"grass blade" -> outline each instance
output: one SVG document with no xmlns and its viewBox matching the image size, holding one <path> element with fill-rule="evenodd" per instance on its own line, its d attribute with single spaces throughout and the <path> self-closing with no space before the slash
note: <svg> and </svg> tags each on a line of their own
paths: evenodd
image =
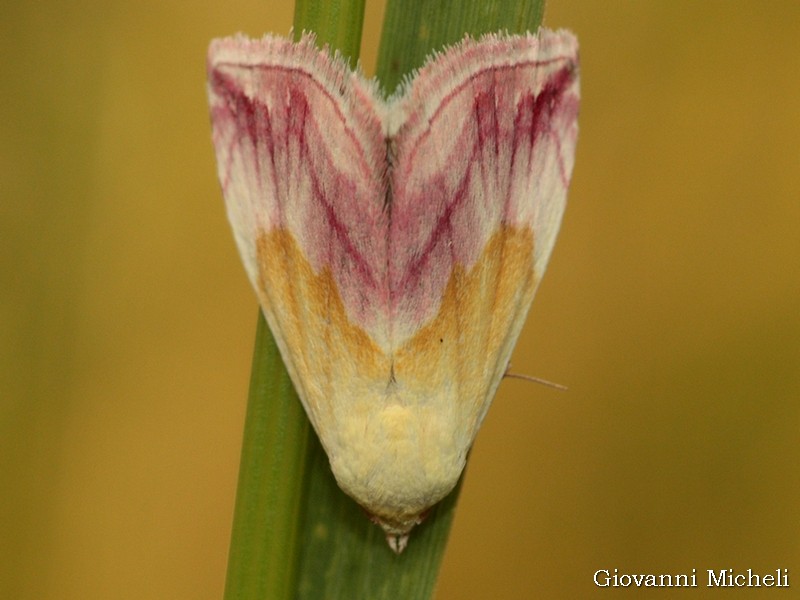
<svg viewBox="0 0 800 600">
<path fill-rule="evenodd" d="M 266 598 L 279 600 L 292 598 L 296 583 L 298 538 L 302 500 L 305 495 L 308 448 L 314 434 L 300 404 L 263 315 L 259 312 L 249 394 L 225 590 L 224 600 L 252 600 Z"/>
<path fill-rule="evenodd" d="M 420 67 L 431 52 L 460 41 L 467 32 L 475 38 L 487 32 L 506 31 L 513 33 L 535 32 L 541 24 L 546 0 L 465 0 L 458 2 L 442 2 L 438 0 L 387 0 L 387 4 L 376 73 L 386 91 L 393 91 L 403 76 Z"/>
</svg>

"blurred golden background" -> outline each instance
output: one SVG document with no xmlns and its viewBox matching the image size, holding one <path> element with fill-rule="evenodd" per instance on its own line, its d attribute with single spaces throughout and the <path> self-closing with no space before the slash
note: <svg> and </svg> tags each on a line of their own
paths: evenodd
<svg viewBox="0 0 800 600">
<path fill-rule="evenodd" d="M 475 445 L 438 590 L 438 599 L 615 597 L 631 591 L 595 588 L 594 571 L 674 573 L 696 570 L 702 587 L 706 569 L 788 570 L 794 590 L 800 585 L 800 2 L 589 2 L 550 0 L 544 24 L 574 29 L 581 41 L 583 105 L 574 183 L 560 238 L 512 363 L 515 370 L 569 385 L 567 394 L 513 379 L 504 382 Z M 206 46 L 212 37 L 234 33 L 289 32 L 293 7 L 269 0 L 216 3 L 81 1 L 4 4 L 0 11 L 3 87 L 0 97 L 0 238 L 0 599 L 219 599 L 222 595 L 256 311 L 224 214 L 213 158 L 204 84 Z M 382 14 L 382 3 L 369 2 L 361 60 L 372 73 Z M 731 591 L 699 588 L 692 597 L 721 597 Z M 763 597 L 777 590 L 738 591 L 737 597 Z"/>
</svg>

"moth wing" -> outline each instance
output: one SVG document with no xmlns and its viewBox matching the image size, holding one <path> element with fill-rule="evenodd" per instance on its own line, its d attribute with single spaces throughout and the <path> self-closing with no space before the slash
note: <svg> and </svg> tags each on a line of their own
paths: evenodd
<svg viewBox="0 0 800 600">
<path fill-rule="evenodd" d="M 541 30 L 537 36 L 491 36 L 452 48 L 422 69 L 392 113 L 396 149 L 391 187 L 393 194 L 390 231 L 389 272 L 395 374 L 399 386 L 432 394 L 441 427 L 449 427 L 455 450 L 464 455 L 471 444 L 505 370 L 551 252 L 562 217 L 574 158 L 579 98 L 577 41 L 570 33 Z"/>
<path fill-rule="evenodd" d="M 387 339 L 388 293 L 386 275 L 388 216 L 385 207 L 385 150 L 381 116 L 376 109 L 373 86 L 349 70 L 346 63 L 316 48 L 310 36 L 295 44 L 284 38 L 267 36 L 258 41 L 240 37 L 215 40 L 209 51 L 209 94 L 218 170 L 229 217 L 245 267 L 301 400 L 327 451 L 336 445 L 337 420 L 343 417 L 333 404 L 347 390 L 357 393 L 369 378 L 387 379 L 390 367 L 379 341 Z"/>
<path fill-rule="evenodd" d="M 256 42 L 237 37 L 213 43 L 209 55 L 209 91 L 218 168 L 229 216 L 244 263 L 293 381 L 326 450 L 339 485 L 375 515 L 390 535 L 404 536 L 426 510 L 453 488 L 463 467 L 466 454 L 500 380 L 551 251 L 563 210 L 575 143 L 578 96 L 576 42 L 569 34 L 541 32 L 539 37 L 490 37 L 455 47 L 428 64 L 400 98 L 388 107 L 377 99 L 374 88 L 305 38 L 298 44 L 270 36 Z M 386 139 L 393 140 L 391 166 L 386 163 Z"/>
</svg>

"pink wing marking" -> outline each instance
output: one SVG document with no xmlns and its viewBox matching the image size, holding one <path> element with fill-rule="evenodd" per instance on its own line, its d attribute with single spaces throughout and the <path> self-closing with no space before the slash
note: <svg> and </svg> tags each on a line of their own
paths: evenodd
<svg viewBox="0 0 800 600">
<path fill-rule="evenodd" d="M 255 247 L 257 237 L 276 229 L 290 231 L 317 274 L 329 268 L 352 320 L 376 334 L 385 320 L 388 292 L 385 279 L 388 217 L 384 207 L 385 189 L 384 177 L 385 151 L 380 119 L 374 110 L 371 88 L 363 79 L 349 72 L 345 64 L 314 48 L 310 37 L 297 44 L 276 37 L 255 41 L 237 38 L 212 44 L 208 61 L 213 126 L 222 186 L 235 233 L 254 285 L 258 285 Z"/>
<path fill-rule="evenodd" d="M 488 38 L 478 44 L 457 46 L 422 69 L 404 98 L 406 119 L 399 124 L 396 136 L 397 160 L 393 170 L 389 276 L 394 344 L 400 343 L 437 312 L 440 299 L 455 264 L 470 269 L 492 235 L 504 226 L 531 227 L 534 231 L 536 272 L 541 277 L 563 211 L 575 143 L 577 108 L 577 46 L 569 33 L 548 34 L 542 37 Z"/>
<path fill-rule="evenodd" d="M 457 45 L 425 65 L 403 95 L 387 105 L 377 96 L 376 87 L 348 70 L 346 64 L 315 48 L 309 36 L 296 45 L 283 38 L 268 37 L 255 42 L 239 36 L 213 43 L 209 56 L 211 106 L 220 176 L 230 218 L 252 282 L 258 287 L 255 244 L 258 236 L 278 228 L 290 232 L 317 274 L 329 268 L 351 320 L 362 328 L 385 350 L 399 346 L 435 315 L 455 265 L 471 268 L 493 234 L 505 226 L 533 228 L 535 241 L 534 259 L 536 274 L 541 277 L 563 210 L 577 128 L 577 45 L 571 34 L 541 31 L 539 36 L 486 37 L 481 42 Z M 392 140 L 397 152 L 389 175 L 391 194 L 387 210 L 387 140 Z"/>
</svg>

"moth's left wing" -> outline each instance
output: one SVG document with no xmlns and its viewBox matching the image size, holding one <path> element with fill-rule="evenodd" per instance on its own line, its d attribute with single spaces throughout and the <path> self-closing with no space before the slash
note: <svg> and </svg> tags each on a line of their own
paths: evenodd
<svg viewBox="0 0 800 600">
<path fill-rule="evenodd" d="M 424 394 L 425 389 L 436 390 L 437 411 L 453 424 L 452 436 L 466 453 L 499 384 L 553 247 L 564 209 L 574 159 L 579 98 L 577 42 L 572 33 L 542 30 L 535 36 L 487 36 L 478 43 L 464 43 L 446 51 L 422 69 L 393 109 L 391 126 L 396 154 L 393 161 L 389 277 L 394 368 L 398 386 Z"/>
<path fill-rule="evenodd" d="M 308 414 L 328 453 L 335 454 L 350 411 L 349 400 L 371 382 L 382 391 L 390 378 L 390 367 L 384 353 L 388 296 L 386 279 L 388 216 L 385 206 L 385 149 L 381 103 L 376 102 L 374 85 L 350 70 L 345 61 L 317 48 L 313 38 L 307 35 L 298 43 L 272 35 L 254 41 L 241 36 L 213 41 L 209 53 L 209 95 L 218 170 L 229 217 L 243 261 L 292 379 Z"/>
</svg>

